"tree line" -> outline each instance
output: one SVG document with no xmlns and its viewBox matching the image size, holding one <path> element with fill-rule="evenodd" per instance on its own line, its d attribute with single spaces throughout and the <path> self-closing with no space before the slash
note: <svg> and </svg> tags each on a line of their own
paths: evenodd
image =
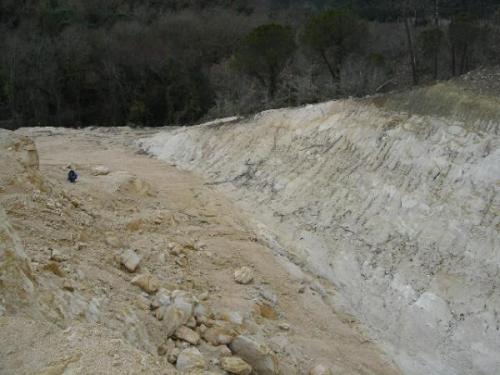
<svg viewBox="0 0 500 375">
<path fill-rule="evenodd" d="M 2 0 L 0 6 L 0 126 L 9 127 L 45 125 L 60 126 L 157 126 L 187 124 L 214 117 L 249 113 L 270 107 L 289 106 L 348 96 L 361 96 L 415 85 L 460 75 L 480 66 L 500 63 L 500 5 L 498 0 L 267 0 L 244 1 L 236 0 Z"/>
</svg>

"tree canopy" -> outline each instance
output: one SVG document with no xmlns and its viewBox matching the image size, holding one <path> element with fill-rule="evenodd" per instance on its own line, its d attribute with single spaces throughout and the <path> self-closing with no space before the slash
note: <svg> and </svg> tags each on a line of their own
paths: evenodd
<svg viewBox="0 0 500 375">
<path fill-rule="evenodd" d="M 234 56 L 233 65 L 236 69 L 257 78 L 261 84 L 267 87 L 269 97 L 273 98 L 275 94 L 279 75 L 294 52 L 295 46 L 294 37 L 291 29 L 274 23 L 259 26 L 245 37 L 241 42 L 239 47 Z"/>
</svg>

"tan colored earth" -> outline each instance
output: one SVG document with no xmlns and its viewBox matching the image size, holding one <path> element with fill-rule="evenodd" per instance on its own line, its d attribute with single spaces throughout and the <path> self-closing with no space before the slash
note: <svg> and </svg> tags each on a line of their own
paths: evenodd
<svg viewBox="0 0 500 375">
<path fill-rule="evenodd" d="M 363 333 L 363 328 L 355 319 L 336 310 L 329 301 L 335 292 L 330 285 L 308 274 L 274 254 L 270 247 L 252 231 L 249 219 L 229 200 L 200 178 L 138 152 L 131 141 L 148 133 L 124 129 L 71 131 L 67 130 L 42 129 L 22 131 L 35 141 L 40 161 L 39 173 L 33 165 L 14 173 L 8 172 L 12 165 L 0 164 L 0 206 L 5 212 L 12 236 L 17 236 L 29 262 L 25 277 L 32 280 L 33 289 L 22 296 L 0 300 L 0 374 L 172 374 L 177 372 L 160 348 L 167 343 L 163 321 L 157 320 L 150 308 L 157 288 L 145 292 L 130 281 L 140 273 L 154 276 L 162 289 L 187 291 L 198 297 L 213 313 L 212 319 L 230 322 L 238 333 L 258 336 L 275 352 L 281 374 L 306 374 L 318 364 L 329 367 L 334 375 L 395 375 L 401 373 L 371 339 Z M 195 373 L 224 374 L 211 346 L 203 340 L 199 347 L 206 360 L 206 368 Z M 133 250 L 141 259 L 137 270 L 131 274 L 120 263 L 120 257 L 125 250 Z M 253 271 L 253 281 L 246 285 L 234 281 L 235 270 L 245 266 Z M 69 164 L 80 174 L 77 183 L 71 184 L 65 180 Z M 110 171 L 94 177 L 92 170 L 102 164 Z M 0 153 L 19 152 L 10 148 L 1 149 Z M 0 289 L 10 286 L 0 283 Z M 2 132 L 1 137 L 11 136 Z"/>
</svg>

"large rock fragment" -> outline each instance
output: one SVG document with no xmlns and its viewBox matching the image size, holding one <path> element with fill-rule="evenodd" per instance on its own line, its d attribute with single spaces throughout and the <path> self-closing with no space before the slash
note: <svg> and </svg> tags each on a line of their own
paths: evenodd
<svg viewBox="0 0 500 375">
<path fill-rule="evenodd" d="M 195 305 L 195 301 L 189 293 L 183 291 L 177 290 L 173 292 L 169 295 L 167 291 L 162 290 L 152 304 L 152 308 L 156 308 L 155 315 L 158 320 L 164 321 L 164 328 L 166 336 L 169 337 L 174 334 L 178 328 L 187 324 L 193 316 Z"/>
<path fill-rule="evenodd" d="M 236 282 L 240 284 L 249 284 L 253 279 L 254 278 L 252 269 L 251 268 L 245 266 L 238 269 L 234 272 L 234 277 Z"/>
<path fill-rule="evenodd" d="M 200 337 L 198 333 L 189 328 L 185 326 L 180 326 L 175 332 L 175 336 L 179 339 L 183 340 L 193 345 L 197 345 L 200 341 Z"/>
<path fill-rule="evenodd" d="M 91 174 L 94 176 L 104 176 L 109 174 L 110 173 L 110 169 L 107 167 L 103 165 L 98 165 L 91 168 Z"/>
<path fill-rule="evenodd" d="M 134 251 L 129 249 L 130 250 L 127 250 L 121 255 L 120 260 L 122 265 L 130 272 L 135 272 L 137 269 L 140 263 L 141 259 Z"/>
<path fill-rule="evenodd" d="M 263 375 L 274 375 L 279 373 L 279 368 L 277 358 L 267 345 L 250 336 L 240 335 L 234 339 L 230 345 L 231 351 L 252 366 L 256 373 Z"/>
<path fill-rule="evenodd" d="M 331 369 L 321 364 L 318 364 L 309 371 L 309 375 L 332 375 Z"/>
<path fill-rule="evenodd" d="M 226 357 L 222 358 L 221 362 L 221 366 L 223 369 L 231 374 L 242 375 L 249 375 L 252 371 L 252 367 L 242 359 L 238 357 Z"/>
<path fill-rule="evenodd" d="M 152 294 L 150 293 L 155 293 L 159 288 L 159 281 L 155 276 L 148 274 L 141 274 L 143 275 L 138 275 L 134 277 L 131 281 L 132 284 L 137 286 L 139 287 L 146 292 Z"/>
<path fill-rule="evenodd" d="M 228 326 L 216 326 L 207 329 L 203 334 L 203 337 L 206 341 L 215 346 L 222 345 L 226 345 L 231 343 L 237 334 L 235 330 Z"/>
<path fill-rule="evenodd" d="M 176 366 L 177 370 L 184 372 L 190 371 L 198 369 L 204 369 L 206 365 L 206 362 L 203 356 L 197 348 L 192 347 L 183 350 L 179 355 L 177 359 Z"/>
</svg>

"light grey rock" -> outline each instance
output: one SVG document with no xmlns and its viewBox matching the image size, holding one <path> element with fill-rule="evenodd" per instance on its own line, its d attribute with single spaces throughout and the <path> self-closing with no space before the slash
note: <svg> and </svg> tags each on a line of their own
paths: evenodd
<svg viewBox="0 0 500 375">
<path fill-rule="evenodd" d="M 230 348 L 234 354 L 241 358 L 249 364 L 250 364 L 255 371 L 261 375 L 275 375 L 279 373 L 278 368 L 278 361 L 276 357 L 269 347 L 254 337 L 241 335 L 235 338 L 230 345 Z"/>
<path fill-rule="evenodd" d="M 121 259 L 121 264 L 130 272 L 135 272 L 139 266 L 141 259 L 133 250 L 127 249 L 121 256 L 120 261 Z"/>
<path fill-rule="evenodd" d="M 249 375 L 252 371 L 252 367 L 242 359 L 238 357 L 230 356 L 232 357 L 223 357 L 220 362 L 222 369 L 223 369 L 231 374 L 242 375 Z"/>
<path fill-rule="evenodd" d="M 436 373 L 443 375 L 497 374 L 500 367 L 500 336 L 494 327 L 500 326 L 500 289 L 497 284 L 500 270 L 498 223 L 500 160 L 500 125 L 498 105 L 490 107 L 496 115 L 483 122 L 478 115 L 471 121 L 469 108 L 454 100 L 451 117 L 418 116 L 410 107 L 423 102 L 437 106 L 448 103 L 429 103 L 429 98 L 412 91 L 405 96 L 412 115 L 391 112 L 369 103 L 352 100 L 335 101 L 301 108 L 266 111 L 248 122 L 235 123 L 230 128 L 194 127 L 159 133 L 141 143 L 149 152 L 180 167 L 199 172 L 210 180 L 234 181 L 220 187 L 261 224 L 257 234 L 272 243 L 276 251 L 307 265 L 308 269 L 336 286 L 335 303 L 359 319 L 403 371 L 409 375 Z M 438 85 L 429 89 L 439 92 L 443 87 Z M 329 292 L 313 285 L 317 293 Z M 473 98 L 476 104 L 485 102 L 482 98 Z M 311 293 L 307 288 L 298 292 Z"/>
<path fill-rule="evenodd" d="M 321 364 L 318 364 L 309 371 L 309 375 L 333 375 L 331 371 L 328 367 Z"/>
<path fill-rule="evenodd" d="M 154 293 L 159 289 L 159 285 L 160 285 L 159 281 L 155 276 L 148 274 L 141 274 L 143 275 L 138 275 L 134 277 L 131 281 L 132 284 L 139 287 L 143 290 L 148 293 Z"/>
<path fill-rule="evenodd" d="M 185 372 L 198 369 L 204 369 L 206 365 L 205 359 L 198 349 L 194 347 L 190 347 L 181 351 L 177 358 L 176 365 L 176 370 Z"/>
<path fill-rule="evenodd" d="M 251 268 L 245 266 L 235 270 L 234 274 L 234 278 L 237 283 L 242 284 L 248 284 L 253 281 L 254 276 Z"/>
<path fill-rule="evenodd" d="M 177 328 L 174 335 L 179 339 L 183 340 L 193 345 L 197 345 L 200 341 L 200 337 L 198 333 L 189 328 L 185 326 L 180 326 L 182 327 Z"/>
</svg>

